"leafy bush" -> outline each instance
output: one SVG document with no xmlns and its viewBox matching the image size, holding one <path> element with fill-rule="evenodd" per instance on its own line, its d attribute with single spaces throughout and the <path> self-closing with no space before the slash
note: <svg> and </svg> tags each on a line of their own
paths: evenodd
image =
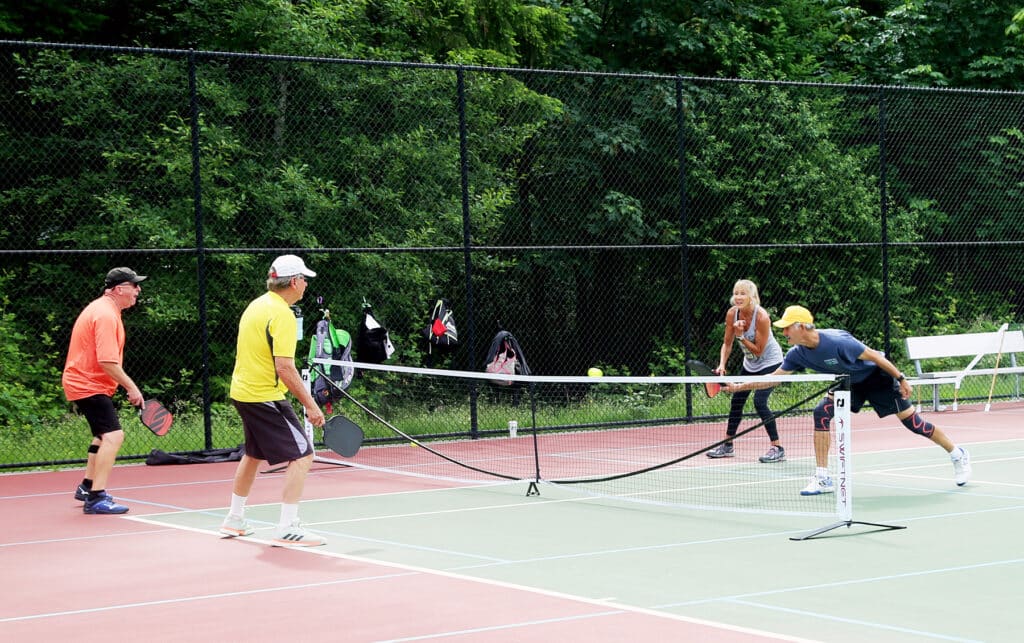
<svg viewBox="0 0 1024 643">
<path fill-rule="evenodd" d="M 31 430 L 44 422 L 58 419 L 66 410 L 60 383 L 59 353 L 49 332 L 34 333 L 20 327 L 13 313 L 3 312 L 0 316 L 0 426 L 17 430 Z"/>
</svg>

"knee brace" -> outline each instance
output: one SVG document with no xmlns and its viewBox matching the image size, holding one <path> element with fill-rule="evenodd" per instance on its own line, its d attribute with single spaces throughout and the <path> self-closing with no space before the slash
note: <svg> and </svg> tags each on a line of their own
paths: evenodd
<svg viewBox="0 0 1024 643">
<path fill-rule="evenodd" d="M 813 410 L 814 431 L 829 431 L 831 419 L 834 417 L 834 401 L 831 397 L 825 396 Z"/>
<path fill-rule="evenodd" d="M 915 411 L 913 414 L 901 420 L 904 426 L 913 433 L 921 435 L 925 437 L 931 437 L 934 430 L 934 425 L 926 421 Z"/>
<path fill-rule="evenodd" d="M 99 449 L 99 445 L 91 444 L 90 445 L 87 451 L 88 453 L 93 454 L 98 453 Z"/>
</svg>

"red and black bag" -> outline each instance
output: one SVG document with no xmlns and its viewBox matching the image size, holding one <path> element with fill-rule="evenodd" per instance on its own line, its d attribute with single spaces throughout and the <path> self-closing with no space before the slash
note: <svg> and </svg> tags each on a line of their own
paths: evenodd
<svg viewBox="0 0 1024 643">
<path fill-rule="evenodd" d="M 428 354 L 448 352 L 454 350 L 458 343 L 458 334 L 448 299 L 437 299 L 433 308 L 428 325 L 421 331 L 427 344 Z"/>
</svg>

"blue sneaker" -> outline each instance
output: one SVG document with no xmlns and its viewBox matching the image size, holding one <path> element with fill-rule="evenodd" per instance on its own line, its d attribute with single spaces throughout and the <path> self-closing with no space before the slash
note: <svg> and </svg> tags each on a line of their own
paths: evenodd
<svg viewBox="0 0 1024 643">
<path fill-rule="evenodd" d="M 109 494 L 107 494 L 94 501 L 86 501 L 83 507 L 84 514 L 122 514 L 128 512 L 129 508 L 123 505 L 117 504 Z"/>
<path fill-rule="evenodd" d="M 89 490 L 84 487 L 83 485 L 79 484 L 75 492 L 75 500 L 84 502 L 88 500 Z M 109 497 L 108 493 L 104 491 L 103 494 L 105 497 Z"/>
</svg>

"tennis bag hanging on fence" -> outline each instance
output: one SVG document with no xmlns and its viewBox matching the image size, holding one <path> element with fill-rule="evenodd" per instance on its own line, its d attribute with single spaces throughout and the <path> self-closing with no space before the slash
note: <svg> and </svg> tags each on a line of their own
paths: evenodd
<svg viewBox="0 0 1024 643">
<path fill-rule="evenodd" d="M 499 349 L 492 361 L 490 361 L 484 369 L 488 373 L 512 375 L 516 373 L 518 363 L 515 351 L 506 340 Z M 506 385 L 512 385 L 512 380 L 494 380 L 494 383 Z"/>
<path fill-rule="evenodd" d="M 521 348 L 515 337 L 507 331 L 502 330 L 493 339 L 486 358 L 485 372 L 492 373 L 530 375 L 530 372 Z M 513 384 L 512 380 L 493 380 L 494 384 L 509 385 Z"/>
<path fill-rule="evenodd" d="M 429 324 L 422 332 L 427 344 L 428 354 L 453 350 L 458 343 L 458 334 L 448 299 L 437 299 L 431 314 Z"/>
<path fill-rule="evenodd" d="M 350 334 L 346 331 L 336 329 L 329 317 L 329 313 L 325 313 L 325 317 L 318 322 L 310 344 L 309 363 L 313 364 L 314 358 L 352 362 L 351 352 L 352 343 Z M 328 381 L 314 369 L 311 375 L 311 391 L 315 401 L 330 413 L 332 404 L 340 395 Z M 323 368 L 337 386 L 344 390 L 350 384 L 354 374 L 354 367 L 333 364 Z"/>
<path fill-rule="evenodd" d="M 390 339 L 388 330 L 379 323 L 372 313 L 372 306 L 364 301 L 363 306 L 363 319 L 357 332 L 355 351 L 358 361 L 369 363 L 382 363 L 394 353 L 395 349 Z"/>
</svg>

